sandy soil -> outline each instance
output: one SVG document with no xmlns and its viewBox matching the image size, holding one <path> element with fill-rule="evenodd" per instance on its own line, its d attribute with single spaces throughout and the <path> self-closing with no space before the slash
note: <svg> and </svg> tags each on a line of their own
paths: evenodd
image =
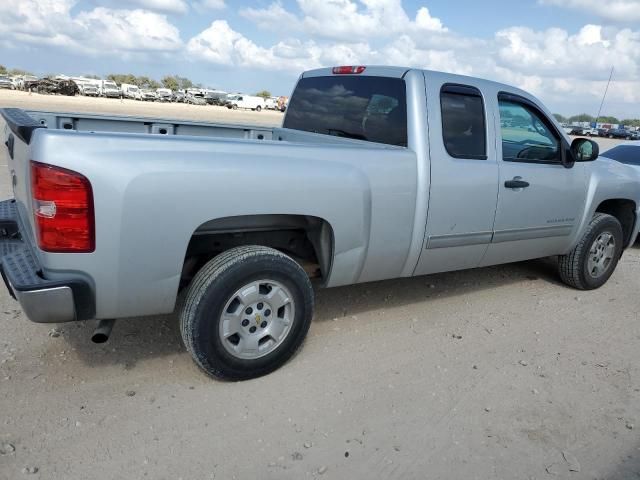
<svg viewBox="0 0 640 480">
<path fill-rule="evenodd" d="M 600 291 L 578 292 L 559 283 L 552 259 L 510 265 L 318 291 L 316 315 L 303 350 L 283 368 L 265 378 L 239 383 L 223 383 L 206 378 L 194 365 L 181 344 L 175 315 L 119 321 L 109 342 L 101 347 L 89 343 L 94 322 L 46 326 L 30 323 L 2 287 L 0 295 L 0 479 L 38 478 L 43 479 L 291 479 L 314 478 L 347 479 L 627 479 L 640 477 L 640 324 L 639 320 L 640 246 L 627 251 L 612 279 Z M 280 122 L 278 114 L 226 112 L 214 108 L 30 95 L 0 91 L 0 104 L 32 108 L 120 113 L 248 122 Z M 0 175 L 0 198 L 10 197 L 8 175 Z M 7 165 L 4 150 L 0 162 Z"/>
</svg>

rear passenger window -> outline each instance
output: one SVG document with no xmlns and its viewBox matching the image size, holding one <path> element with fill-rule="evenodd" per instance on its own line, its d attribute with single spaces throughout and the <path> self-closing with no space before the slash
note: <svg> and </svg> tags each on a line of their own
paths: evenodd
<svg viewBox="0 0 640 480">
<path fill-rule="evenodd" d="M 459 85 L 447 84 L 442 87 L 440 96 L 442 120 L 443 140 L 447 152 L 454 158 L 479 159 L 487 159 L 486 148 L 486 136 L 485 117 L 483 101 L 479 90 L 473 87 Z"/>
</svg>

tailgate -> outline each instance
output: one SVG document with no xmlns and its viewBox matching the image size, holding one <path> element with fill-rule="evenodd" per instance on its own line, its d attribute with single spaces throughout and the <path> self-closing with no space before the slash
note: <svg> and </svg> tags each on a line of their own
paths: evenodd
<svg viewBox="0 0 640 480">
<path fill-rule="evenodd" d="M 46 127 L 35 120 L 21 109 L 13 108 L 0 109 L 0 114 L 6 123 L 4 142 L 7 148 L 7 164 L 9 173 L 11 177 L 11 183 L 18 217 L 23 224 L 21 230 L 23 234 L 28 236 L 27 241 L 34 245 L 34 229 L 33 218 L 31 214 L 30 181 L 30 173 L 29 168 L 31 156 L 30 144 L 35 130 Z"/>
</svg>

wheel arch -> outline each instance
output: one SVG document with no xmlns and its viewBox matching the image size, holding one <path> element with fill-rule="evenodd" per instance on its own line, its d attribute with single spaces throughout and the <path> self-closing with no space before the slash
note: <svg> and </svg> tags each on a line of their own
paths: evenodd
<svg viewBox="0 0 640 480">
<path fill-rule="evenodd" d="M 621 198 L 603 200 L 597 207 L 595 212 L 603 213 L 611 215 L 619 221 L 623 230 L 623 244 L 624 248 L 628 247 L 633 241 L 632 236 L 637 221 L 636 216 L 637 204 L 632 200 Z"/>
<path fill-rule="evenodd" d="M 182 274 L 181 287 L 186 285 L 204 263 L 223 252 L 232 248 L 245 245 L 257 245 L 271 247 L 290 256 L 304 267 L 310 277 L 320 277 L 322 284 L 326 284 L 330 276 L 333 263 L 335 240 L 333 228 L 327 220 L 315 216 L 291 214 L 260 214 L 233 216 L 213 219 L 205 222 L 198 226 L 191 235 L 184 258 Z"/>
</svg>

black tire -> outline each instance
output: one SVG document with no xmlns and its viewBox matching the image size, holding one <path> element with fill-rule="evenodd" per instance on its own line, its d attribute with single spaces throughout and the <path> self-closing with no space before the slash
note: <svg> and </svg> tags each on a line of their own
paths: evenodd
<svg viewBox="0 0 640 480">
<path fill-rule="evenodd" d="M 314 298 L 313 289 L 307 275 L 300 265 L 284 254 L 274 249 L 260 246 L 243 246 L 231 249 L 219 255 L 203 266 L 193 279 L 188 289 L 180 317 L 180 324 L 183 341 L 196 364 L 209 375 L 226 380 L 243 380 L 265 375 L 277 369 L 290 359 L 303 342 L 309 328 L 313 313 Z M 223 309 L 236 291 L 248 283 L 265 278 L 270 278 L 283 284 L 291 293 L 295 306 L 295 314 L 288 334 L 274 350 L 264 356 L 253 359 L 238 358 L 227 351 L 218 333 Z"/>
<path fill-rule="evenodd" d="M 623 231 L 620 222 L 613 216 L 602 213 L 596 213 L 587 228 L 581 239 L 571 252 L 566 255 L 559 256 L 558 264 L 560 276 L 564 283 L 580 290 L 591 290 L 601 287 L 613 274 L 623 250 Z M 589 274 L 587 266 L 591 248 L 596 239 L 602 232 L 608 232 L 612 234 L 615 242 L 615 252 L 610 262 L 603 273 L 599 277 L 594 277 Z"/>
<path fill-rule="evenodd" d="M 262 110 L 261 106 L 257 106 L 255 110 L 258 112 L 260 112 Z"/>
</svg>

